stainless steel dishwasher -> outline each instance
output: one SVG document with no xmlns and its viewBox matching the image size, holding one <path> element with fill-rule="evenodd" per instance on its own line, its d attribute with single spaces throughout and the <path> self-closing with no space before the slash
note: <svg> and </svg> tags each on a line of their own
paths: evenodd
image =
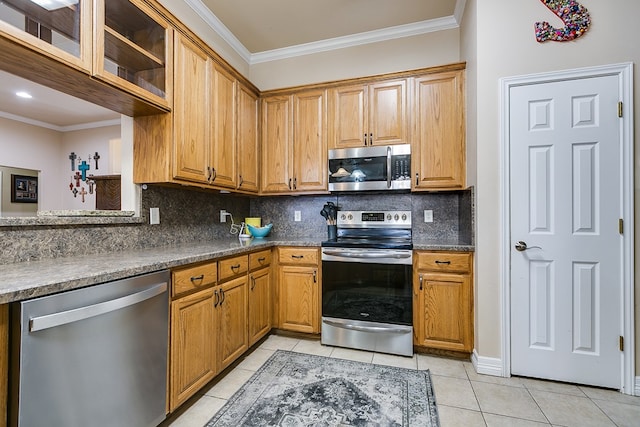
<svg viewBox="0 0 640 427">
<path fill-rule="evenodd" d="M 10 418 L 12 426 L 30 427 L 45 426 L 86 427 L 117 426 L 138 427 L 157 426 L 166 416 L 166 402 L 168 326 L 168 289 L 170 277 L 167 270 L 11 304 L 11 397 Z"/>
</svg>

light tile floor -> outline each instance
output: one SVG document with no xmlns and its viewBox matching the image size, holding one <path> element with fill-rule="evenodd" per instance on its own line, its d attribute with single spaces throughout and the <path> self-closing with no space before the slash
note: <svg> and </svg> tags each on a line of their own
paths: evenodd
<svg viewBox="0 0 640 427">
<path fill-rule="evenodd" d="M 611 426 L 640 426 L 640 397 L 627 396 L 615 391 L 518 377 L 504 378 L 476 374 L 472 363 L 416 354 L 411 358 L 361 351 L 323 346 L 317 341 L 271 335 L 221 379 L 194 399 L 194 403 L 176 417 L 163 422 L 162 427 L 202 427 L 267 359 L 278 349 L 288 350 L 331 357 L 416 369 L 429 369 L 434 383 L 437 403 L 442 427 L 473 426 L 501 427 L 506 426 L 530 427 L 547 425 L 560 426 L 600 427 Z"/>
</svg>

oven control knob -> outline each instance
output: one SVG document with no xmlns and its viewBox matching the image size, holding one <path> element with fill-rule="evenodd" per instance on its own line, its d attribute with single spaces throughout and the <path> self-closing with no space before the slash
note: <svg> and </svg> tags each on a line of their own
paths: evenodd
<svg viewBox="0 0 640 427">
<path fill-rule="evenodd" d="M 349 220 L 352 220 L 353 219 L 353 215 L 351 214 L 349 214 L 348 217 Z"/>
<path fill-rule="evenodd" d="M 387 217 L 386 217 L 389 222 L 392 218 L 391 214 L 387 214 Z"/>
<path fill-rule="evenodd" d="M 405 214 L 402 215 L 402 220 L 405 221 L 407 220 L 407 215 Z"/>
<path fill-rule="evenodd" d="M 341 215 L 341 220 L 345 220 L 346 219 L 346 215 L 344 214 Z"/>
<path fill-rule="evenodd" d="M 397 222 L 399 219 L 399 215 L 397 214 L 395 214 L 394 218 Z"/>
</svg>

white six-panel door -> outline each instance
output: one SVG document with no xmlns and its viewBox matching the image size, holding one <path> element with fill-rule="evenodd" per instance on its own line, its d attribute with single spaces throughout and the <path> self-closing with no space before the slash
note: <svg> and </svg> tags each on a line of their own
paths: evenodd
<svg viewBox="0 0 640 427">
<path fill-rule="evenodd" d="M 509 95 L 510 199 L 511 272 L 510 276 L 511 366 L 512 374 L 617 388 L 621 387 L 622 358 L 619 344 L 622 328 L 623 279 L 622 274 L 622 239 L 619 229 L 619 219 L 623 217 L 621 195 L 622 175 L 620 169 L 621 149 L 618 82 L 615 75 L 510 87 Z"/>
</svg>

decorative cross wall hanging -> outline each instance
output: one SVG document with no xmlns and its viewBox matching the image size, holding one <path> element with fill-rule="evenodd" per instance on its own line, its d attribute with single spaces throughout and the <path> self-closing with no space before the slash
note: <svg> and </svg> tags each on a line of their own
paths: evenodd
<svg viewBox="0 0 640 427">
<path fill-rule="evenodd" d="M 543 4 L 558 16 L 565 23 L 565 27 L 556 29 L 548 22 L 544 21 L 535 23 L 535 30 L 536 40 L 541 43 L 549 40 L 556 41 L 571 41 L 583 35 L 587 32 L 591 23 L 590 14 L 586 8 L 576 1 L 572 0 L 540 0 Z"/>
<path fill-rule="evenodd" d="M 71 171 L 76 173 L 71 178 L 71 183 L 68 185 L 75 199 L 79 193 L 81 195 L 81 199 L 84 204 L 85 201 L 85 195 L 94 193 L 94 189 L 95 181 L 87 177 L 87 171 L 91 169 L 90 163 L 93 158 L 95 165 L 95 169 L 98 170 L 99 166 L 98 162 L 101 157 L 97 151 L 93 155 L 89 154 L 88 160 L 82 160 L 75 152 L 71 152 L 68 157 L 71 163 Z M 86 188 L 81 186 L 83 182 L 88 188 L 88 193 Z"/>
</svg>

